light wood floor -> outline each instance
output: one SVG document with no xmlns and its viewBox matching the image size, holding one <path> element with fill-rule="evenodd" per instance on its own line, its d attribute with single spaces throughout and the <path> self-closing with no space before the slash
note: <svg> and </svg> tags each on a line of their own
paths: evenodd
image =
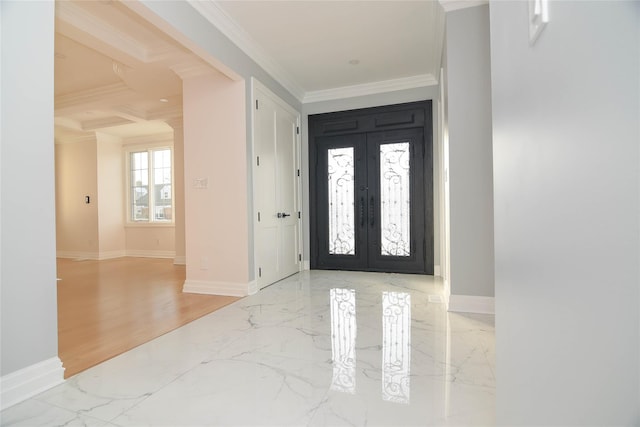
<svg viewBox="0 0 640 427">
<path fill-rule="evenodd" d="M 181 291 L 185 278 L 185 266 L 174 266 L 172 259 L 132 258 L 128 257 L 102 261 L 58 259 L 58 299 L 58 332 L 59 354 L 65 368 L 65 379 L 73 375 L 155 338 L 239 299 L 234 297 L 186 294 Z"/>
</svg>

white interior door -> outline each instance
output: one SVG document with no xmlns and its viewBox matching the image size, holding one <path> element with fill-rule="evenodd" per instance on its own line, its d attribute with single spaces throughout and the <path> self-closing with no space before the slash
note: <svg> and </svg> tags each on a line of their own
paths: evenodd
<svg viewBox="0 0 640 427">
<path fill-rule="evenodd" d="M 300 222 L 299 215 L 299 148 L 298 138 L 299 114 L 261 85 L 254 80 L 254 166 L 255 239 L 256 279 L 260 289 L 283 278 L 300 271 L 301 261 Z"/>
</svg>

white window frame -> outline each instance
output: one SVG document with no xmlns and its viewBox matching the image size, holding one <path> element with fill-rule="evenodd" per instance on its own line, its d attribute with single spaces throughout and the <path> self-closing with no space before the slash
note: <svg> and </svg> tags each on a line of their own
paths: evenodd
<svg viewBox="0 0 640 427">
<path fill-rule="evenodd" d="M 128 226 L 175 226 L 175 177 L 174 154 L 174 148 L 172 143 L 162 142 L 149 144 L 133 144 L 124 146 L 125 168 L 125 183 L 126 187 L 125 194 L 125 199 L 126 221 Z M 171 153 L 171 198 L 172 202 L 171 211 L 171 220 L 155 220 L 155 191 L 153 191 L 153 152 L 169 149 Z M 135 220 L 132 218 L 131 193 L 131 153 L 148 152 L 149 194 L 149 220 Z"/>
</svg>

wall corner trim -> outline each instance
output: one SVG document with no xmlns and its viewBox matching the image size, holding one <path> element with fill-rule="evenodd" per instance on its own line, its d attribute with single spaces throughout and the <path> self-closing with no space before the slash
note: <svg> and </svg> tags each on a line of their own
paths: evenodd
<svg viewBox="0 0 640 427">
<path fill-rule="evenodd" d="M 434 276 L 438 276 L 440 277 L 442 276 L 441 267 L 440 265 L 434 265 Z"/>
<path fill-rule="evenodd" d="M 495 297 L 459 295 L 451 294 L 448 299 L 448 311 L 451 312 L 477 313 L 478 314 L 495 314 Z"/>
<path fill-rule="evenodd" d="M 241 297 L 247 296 L 256 285 L 251 282 L 245 283 L 239 283 L 215 281 L 187 280 L 184 282 L 183 289 L 183 293 L 191 293 L 228 296 Z"/>
<path fill-rule="evenodd" d="M 303 270 L 306 271 L 310 270 L 310 261 L 308 260 L 304 260 L 303 263 Z"/>
<path fill-rule="evenodd" d="M 257 282 L 258 281 L 254 280 L 248 283 L 248 295 L 252 295 L 257 293 L 259 291 Z"/>
<path fill-rule="evenodd" d="M 53 357 L 1 377 L 0 380 L 0 410 L 3 410 L 64 382 L 64 368 L 61 361 L 58 357 Z"/>
</svg>

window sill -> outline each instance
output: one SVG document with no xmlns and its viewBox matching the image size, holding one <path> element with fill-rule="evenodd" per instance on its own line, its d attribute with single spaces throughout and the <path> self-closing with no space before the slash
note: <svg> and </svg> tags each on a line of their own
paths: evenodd
<svg viewBox="0 0 640 427">
<path fill-rule="evenodd" d="M 129 222 L 125 224 L 125 228 L 145 228 L 149 227 L 156 228 L 156 227 L 165 228 L 170 227 L 168 228 L 173 228 L 175 227 L 175 223 L 171 222 L 164 223 L 160 222 Z"/>
</svg>

